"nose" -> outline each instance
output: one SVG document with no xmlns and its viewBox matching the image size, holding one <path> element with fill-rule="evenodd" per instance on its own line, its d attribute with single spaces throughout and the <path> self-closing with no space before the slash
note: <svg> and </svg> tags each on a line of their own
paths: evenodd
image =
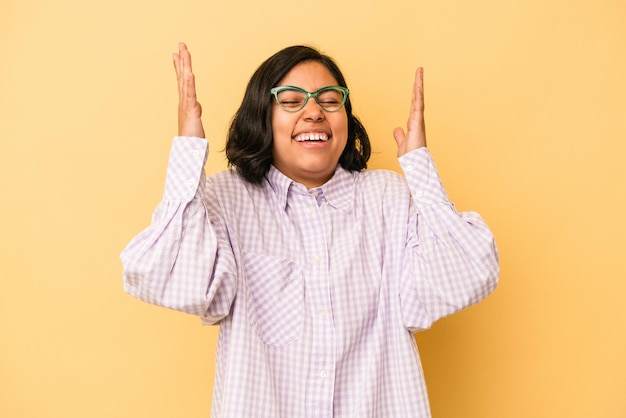
<svg viewBox="0 0 626 418">
<path fill-rule="evenodd" d="M 320 121 L 325 118 L 324 111 L 321 106 L 317 103 L 313 97 L 311 97 L 303 109 L 303 118 L 308 121 Z"/>
</svg>

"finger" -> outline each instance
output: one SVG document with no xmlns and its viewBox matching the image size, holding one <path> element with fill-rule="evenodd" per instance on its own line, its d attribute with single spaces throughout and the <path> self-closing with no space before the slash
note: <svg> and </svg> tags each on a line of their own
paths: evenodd
<svg viewBox="0 0 626 418">
<path fill-rule="evenodd" d="M 421 67 L 416 70 L 415 77 L 412 99 L 410 115 L 410 119 L 418 119 L 418 120 L 422 118 L 424 108 L 423 81 L 423 68 Z"/>
<path fill-rule="evenodd" d="M 184 98 L 188 107 L 192 109 L 195 105 L 197 100 L 196 98 L 195 78 L 192 72 L 185 75 L 185 94 Z"/>
<path fill-rule="evenodd" d="M 184 80 L 183 91 L 188 104 L 193 105 L 195 102 L 195 78 L 193 73 L 191 59 L 191 55 L 186 45 L 181 42 L 180 46 L 182 61 L 183 70 L 182 75 Z"/>
<path fill-rule="evenodd" d="M 406 135 L 403 129 L 399 127 L 398 127 L 394 129 L 393 134 L 395 140 L 398 145 L 398 146 L 402 146 L 404 143 L 406 139 Z"/>
<path fill-rule="evenodd" d="M 188 50 L 186 46 L 183 42 L 179 42 L 179 54 L 180 78 L 181 96 L 181 100 L 185 100 L 187 95 L 187 76 L 189 71 L 188 64 L 189 60 L 187 56 L 189 54 Z"/>
<path fill-rule="evenodd" d="M 172 56 L 172 60 L 175 71 L 177 76 L 178 76 L 179 72 L 178 67 L 178 55 L 177 53 L 173 53 Z"/>
<path fill-rule="evenodd" d="M 182 91 L 181 75 L 180 62 L 180 57 L 178 54 L 174 53 L 173 55 L 172 53 L 172 58 L 175 71 L 177 80 L 177 84 L 179 97 Z"/>
<path fill-rule="evenodd" d="M 178 86 L 179 98 L 182 98 L 183 92 L 183 74 L 182 51 L 182 43 L 179 43 L 179 52 L 172 55 L 174 67 L 175 67 L 176 74 Z"/>
<path fill-rule="evenodd" d="M 193 104 L 195 101 L 195 78 L 192 70 L 191 59 L 191 55 L 184 43 L 180 44 L 182 64 L 183 70 L 182 77 L 184 81 L 184 96 L 188 104 Z"/>
<path fill-rule="evenodd" d="M 193 73 L 192 72 L 191 59 L 191 55 L 187 47 L 182 41 L 179 45 L 179 49 L 182 62 L 182 70 L 183 74 Z"/>
<path fill-rule="evenodd" d="M 423 73 L 423 68 L 419 67 L 416 72 L 415 86 L 414 93 L 414 98 L 416 111 L 423 112 L 424 108 L 424 96 Z"/>
<path fill-rule="evenodd" d="M 425 146 L 425 134 L 424 111 L 424 95 L 423 72 L 423 68 L 419 67 L 416 71 L 411 108 L 407 128 L 411 132 L 407 134 L 416 141 L 416 145 L 421 146 Z"/>
</svg>

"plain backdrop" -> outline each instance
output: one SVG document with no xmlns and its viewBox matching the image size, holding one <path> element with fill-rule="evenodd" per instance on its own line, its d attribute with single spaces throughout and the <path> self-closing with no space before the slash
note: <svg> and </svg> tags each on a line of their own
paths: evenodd
<svg viewBox="0 0 626 418">
<path fill-rule="evenodd" d="M 266 57 L 291 44 L 314 45 L 337 59 L 348 80 L 355 111 L 369 131 L 374 147 L 370 168 L 399 169 L 392 129 L 406 122 L 415 67 L 425 66 L 427 136 L 430 148 L 456 208 L 480 212 L 494 231 L 501 254 L 501 281 L 498 290 L 483 303 L 441 321 L 430 330 L 417 335 L 435 418 L 626 417 L 626 253 L 624 239 L 626 232 L 626 3 L 622 0 L 452 0 L 246 1 L 2 0 L 0 10 L 0 416 L 10 418 L 209 417 L 217 327 L 203 327 L 197 318 L 145 304 L 123 293 L 119 252 L 149 222 L 152 210 L 160 200 L 171 139 L 176 133 L 176 83 L 171 58 L 181 40 L 191 49 L 211 152 L 207 173 L 226 168 L 223 149 L 226 130 L 251 74 Z"/>
</svg>

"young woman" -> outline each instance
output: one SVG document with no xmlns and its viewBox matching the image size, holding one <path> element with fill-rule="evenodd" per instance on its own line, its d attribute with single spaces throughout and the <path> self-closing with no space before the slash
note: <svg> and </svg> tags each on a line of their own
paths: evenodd
<svg viewBox="0 0 626 418">
<path fill-rule="evenodd" d="M 430 417 L 424 378 L 413 333 L 430 327 L 434 321 L 484 299 L 496 286 L 499 272 L 497 252 L 491 232 L 477 213 L 457 213 L 444 190 L 426 144 L 423 113 L 423 70 L 417 69 L 407 129 L 395 128 L 394 135 L 404 176 L 385 170 L 365 170 L 371 147 L 365 128 L 353 114 L 348 86 L 334 60 L 304 45 L 285 48 L 266 60 L 253 75 L 229 131 L 226 153 L 232 168 L 205 179 L 203 168 L 208 154 L 189 51 L 183 43 L 173 58 L 179 85 L 179 130 L 172 147 L 163 198 L 154 212 L 152 224 L 135 238 L 122 253 L 126 292 L 147 302 L 197 315 L 207 324 L 220 324 L 212 416 L 218 417 Z"/>
</svg>

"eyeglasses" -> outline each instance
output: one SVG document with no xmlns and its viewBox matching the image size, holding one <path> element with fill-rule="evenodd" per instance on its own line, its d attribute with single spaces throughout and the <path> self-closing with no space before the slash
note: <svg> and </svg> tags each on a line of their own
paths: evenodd
<svg viewBox="0 0 626 418">
<path fill-rule="evenodd" d="M 341 109 L 346 103 L 349 93 L 349 89 L 339 86 L 329 86 L 323 87 L 314 92 L 310 92 L 295 86 L 279 86 L 271 89 L 270 92 L 274 97 L 278 105 L 284 110 L 288 112 L 296 112 L 304 108 L 312 96 L 317 103 L 325 112 L 335 112 Z"/>
</svg>

